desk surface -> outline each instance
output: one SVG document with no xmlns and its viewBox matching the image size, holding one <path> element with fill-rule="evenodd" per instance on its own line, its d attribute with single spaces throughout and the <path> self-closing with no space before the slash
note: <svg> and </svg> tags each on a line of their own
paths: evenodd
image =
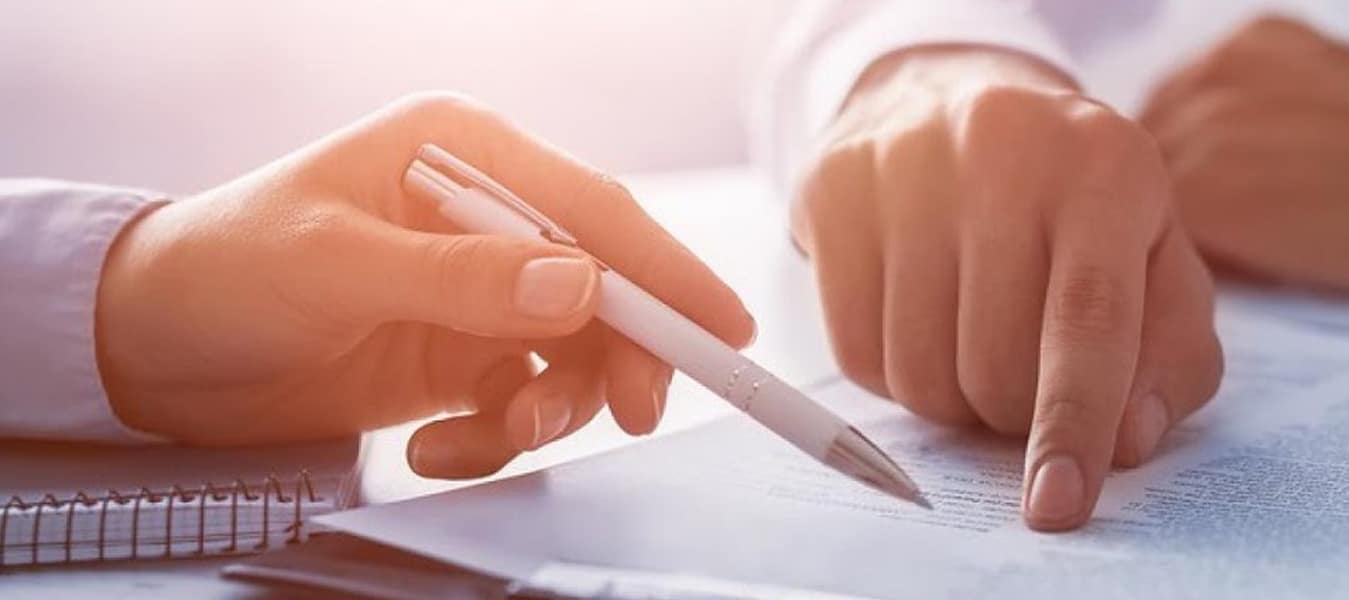
<svg viewBox="0 0 1349 600">
<path fill-rule="evenodd" d="M 760 338 L 748 354 L 799 386 L 835 373 L 822 325 L 810 268 L 792 249 L 785 224 L 785 205 L 771 197 L 764 185 L 747 169 L 724 170 L 641 176 L 624 179 L 648 211 L 707 262 L 740 293 L 760 324 Z M 123 598 L 176 597 L 240 599 L 274 597 L 262 588 L 217 578 L 216 571 L 230 559 L 111 564 L 24 570 L 0 576 L 0 598 Z M 368 434 L 363 494 L 368 501 L 388 501 L 465 485 L 417 478 L 404 464 L 403 444 L 416 423 Z M 629 440 L 606 414 L 574 436 L 514 461 L 500 476 L 517 474 L 619 446 Z M 659 435 L 704 422 L 729 411 L 724 404 L 694 388 L 687 379 L 677 378 Z M 1280 294 L 1282 317 L 1320 329 L 1334 329 L 1349 335 L 1349 317 L 1342 300 L 1330 301 Z M 1237 301 L 1258 303 L 1269 291 L 1225 291 Z"/>
<path fill-rule="evenodd" d="M 749 355 L 795 384 L 804 384 L 829 376 L 834 371 L 825 336 L 818 320 L 801 317 L 819 313 L 809 267 L 791 246 L 785 223 L 786 206 L 772 198 L 757 176 L 745 169 L 720 170 L 636 176 L 624 179 L 644 207 L 739 291 L 759 324 L 761 334 Z M 238 599 L 273 597 L 263 588 L 218 578 L 215 573 L 231 559 L 211 559 L 33 568 L 0 576 L 0 596 L 10 598 L 118 598 L 177 597 Z M 404 443 L 418 422 L 375 432 L 367 436 L 362 495 L 368 501 L 388 501 L 466 485 L 418 478 L 407 468 L 404 459 Z M 620 446 L 629 440 L 606 413 L 579 433 L 542 451 L 523 456 L 497 476 L 502 478 Z M 683 429 L 727 413 L 729 408 L 682 377 L 676 379 L 660 434 Z"/>
</svg>

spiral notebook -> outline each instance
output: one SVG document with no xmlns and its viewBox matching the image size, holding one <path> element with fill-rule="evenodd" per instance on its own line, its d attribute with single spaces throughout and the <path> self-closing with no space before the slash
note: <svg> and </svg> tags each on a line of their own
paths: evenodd
<svg viewBox="0 0 1349 600">
<path fill-rule="evenodd" d="M 252 553 L 301 541 L 311 533 L 308 518 L 348 507 L 354 500 L 359 438 L 324 443 L 264 448 L 224 449 L 157 446 L 121 447 L 22 442 L 0 443 L 0 500 L 6 501 L 0 515 L 0 568 L 36 564 L 210 556 Z"/>
</svg>

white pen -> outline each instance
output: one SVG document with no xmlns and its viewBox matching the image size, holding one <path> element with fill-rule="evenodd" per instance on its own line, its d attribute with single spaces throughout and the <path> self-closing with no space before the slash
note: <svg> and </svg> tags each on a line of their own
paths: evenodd
<svg viewBox="0 0 1349 600">
<path fill-rule="evenodd" d="M 605 323 L 727 401 L 788 442 L 827 465 L 878 490 L 926 508 L 932 508 L 913 481 L 883 451 L 847 422 L 734 350 L 724 342 L 601 262 L 600 297 L 597 316 Z M 405 187 L 435 200 L 442 215 L 467 231 L 542 240 L 584 249 L 569 233 L 500 184 L 468 164 L 433 144 L 423 145 L 402 179 Z"/>
</svg>

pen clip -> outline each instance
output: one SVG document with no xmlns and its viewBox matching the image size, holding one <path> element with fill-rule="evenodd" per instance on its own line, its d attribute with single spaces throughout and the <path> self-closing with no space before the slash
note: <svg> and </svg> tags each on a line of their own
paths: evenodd
<svg viewBox="0 0 1349 600">
<path fill-rule="evenodd" d="M 477 188 L 539 228 L 540 236 L 553 243 L 579 248 L 578 241 L 567 231 L 505 187 L 471 165 L 437 146 L 429 143 L 421 145 L 416 158 L 461 188 Z"/>
</svg>

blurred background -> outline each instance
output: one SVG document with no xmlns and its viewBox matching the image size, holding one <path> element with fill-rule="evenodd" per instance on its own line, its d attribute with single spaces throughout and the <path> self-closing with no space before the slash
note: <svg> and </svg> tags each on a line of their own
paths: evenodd
<svg viewBox="0 0 1349 600">
<path fill-rule="evenodd" d="M 552 141 L 611 171 L 630 172 L 744 162 L 745 146 L 741 120 L 745 72 L 753 70 L 785 2 L 777 0 L 606 0 L 396 1 L 382 2 L 223 0 L 30 1 L 0 0 L 0 176 L 39 175 L 113 182 L 177 192 L 190 191 L 224 181 L 345 124 L 408 92 L 450 88 L 476 96 Z"/>
<path fill-rule="evenodd" d="M 45 176 L 123 184 L 181 193 L 221 183 L 345 124 L 403 94 L 426 89 L 455 89 L 474 95 L 561 146 L 608 171 L 627 173 L 739 164 L 746 160 L 744 100 L 777 26 L 795 3 L 789 0 L 438 0 L 381 2 L 222 0 L 0 0 L 0 176 Z M 1108 40 L 1084 77 L 1094 92 L 1128 109 L 1136 105 L 1154 74 L 1258 10 L 1255 0 L 1190 0 L 1173 4 L 1137 39 Z M 1349 35 L 1349 2 L 1333 14 L 1313 15 L 1327 28 Z M 1108 0 L 1048 0 L 1064 11 L 1094 9 Z"/>
</svg>

